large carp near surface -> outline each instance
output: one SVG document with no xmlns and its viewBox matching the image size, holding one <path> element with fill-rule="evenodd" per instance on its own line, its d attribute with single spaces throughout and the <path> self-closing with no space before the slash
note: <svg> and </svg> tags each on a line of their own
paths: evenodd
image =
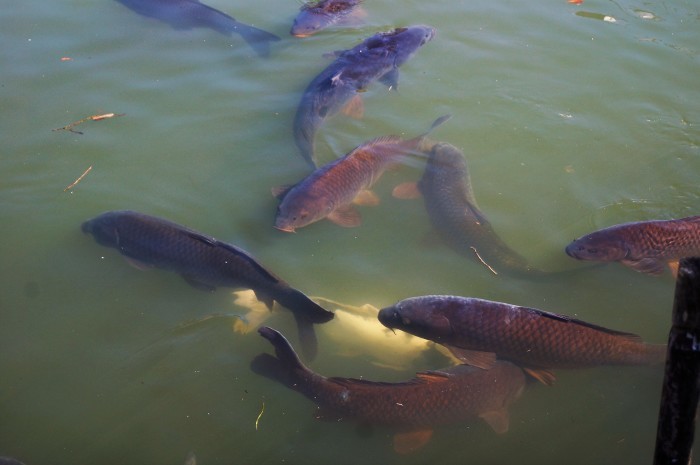
<svg viewBox="0 0 700 465">
<path fill-rule="evenodd" d="M 464 422 L 477 417 L 484 419 L 494 431 L 501 434 L 508 431 L 510 422 L 508 408 L 522 394 L 526 382 L 524 373 L 519 367 L 507 362 L 497 362 L 488 370 L 460 365 L 442 370 L 418 373 L 416 378 L 399 383 L 373 382 L 367 380 L 335 377 L 327 378 L 311 371 L 303 365 L 284 336 L 272 328 L 262 327 L 258 332 L 274 346 L 276 355 L 262 354 L 255 358 L 251 364 L 253 371 L 278 381 L 290 388 L 298 391 L 318 405 L 317 417 L 336 422 L 347 420 L 373 425 L 381 425 L 395 428 L 399 431 L 394 437 L 394 448 L 400 453 L 413 452 L 423 446 L 431 437 L 433 427 Z"/>
<path fill-rule="evenodd" d="M 317 351 L 317 340 L 312 325 L 327 322 L 333 318 L 333 314 L 320 306 L 268 270 L 242 249 L 163 219 L 132 211 L 110 211 L 84 222 L 81 227 L 84 232 L 92 235 L 99 244 L 117 249 L 123 255 L 140 267 L 155 267 L 178 272 L 190 284 L 200 289 L 213 290 L 217 287 L 242 288 L 252 289 L 258 298 L 271 309 L 274 300 L 292 311 L 297 322 L 300 338 L 307 357 L 314 358 Z"/>
<path fill-rule="evenodd" d="M 303 94 L 295 115 L 293 125 L 294 139 L 304 159 L 315 168 L 317 164 L 317 156 L 315 152 L 315 143 L 316 133 L 325 120 L 338 112 L 347 105 L 348 114 L 359 117 L 363 114 L 361 94 L 372 82 L 379 80 L 390 88 L 398 88 L 399 72 L 398 68 L 414 55 L 418 49 L 434 37 L 435 29 L 429 26 L 415 25 L 375 34 L 351 49 L 337 52 L 338 57 L 309 83 Z"/>
<path fill-rule="evenodd" d="M 466 362 L 486 369 L 498 358 L 511 361 L 527 368 L 529 373 L 546 384 L 551 384 L 555 378 L 549 370 L 556 368 L 587 368 L 599 365 L 659 365 L 665 360 L 666 348 L 665 344 L 648 344 L 643 342 L 639 336 L 605 328 L 573 318 L 536 309 L 480 299 L 456 296 L 433 295 L 409 298 L 381 310 L 378 315 L 379 322 L 392 329 L 398 329 L 456 349 L 455 354 Z"/>
</svg>

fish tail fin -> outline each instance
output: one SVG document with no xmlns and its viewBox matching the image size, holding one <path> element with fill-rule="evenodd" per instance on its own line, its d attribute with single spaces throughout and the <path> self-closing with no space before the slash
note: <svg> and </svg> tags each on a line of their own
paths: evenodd
<svg viewBox="0 0 700 465">
<path fill-rule="evenodd" d="M 326 310 L 322 307 L 314 302 L 303 293 L 290 287 L 287 291 L 278 301 L 293 312 L 298 329 L 299 338 L 304 356 L 309 360 L 313 360 L 317 353 L 317 340 L 313 325 L 327 322 L 334 318 L 334 314 Z"/>
<path fill-rule="evenodd" d="M 250 365 L 253 372 L 280 382 L 288 387 L 293 388 L 298 377 L 297 373 L 308 371 L 301 361 L 288 340 L 279 332 L 271 328 L 264 326 L 258 329 L 259 334 L 271 343 L 275 349 L 276 357 L 270 354 L 265 353 L 261 354 L 254 358 Z"/>
<path fill-rule="evenodd" d="M 649 365 L 655 365 L 663 363 L 666 361 L 667 353 L 667 346 L 664 344 L 646 344 L 646 359 Z"/>
<path fill-rule="evenodd" d="M 268 57 L 270 53 L 270 42 L 278 41 L 281 40 L 279 36 L 263 30 L 237 21 L 232 32 L 238 33 L 256 52 L 259 55 L 263 57 Z"/>
</svg>

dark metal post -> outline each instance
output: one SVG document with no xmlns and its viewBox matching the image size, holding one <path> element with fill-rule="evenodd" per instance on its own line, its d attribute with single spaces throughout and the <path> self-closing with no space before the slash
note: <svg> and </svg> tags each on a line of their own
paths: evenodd
<svg viewBox="0 0 700 465">
<path fill-rule="evenodd" d="M 688 258 L 681 260 L 677 277 L 671 328 L 669 336 L 668 348 L 658 425 L 654 465 L 685 465 L 690 463 L 695 427 L 695 420 L 700 390 L 700 258 Z"/>
</svg>

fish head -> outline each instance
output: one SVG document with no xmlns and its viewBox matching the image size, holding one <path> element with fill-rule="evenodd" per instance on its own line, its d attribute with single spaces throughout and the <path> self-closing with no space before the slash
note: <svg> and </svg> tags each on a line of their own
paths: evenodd
<svg viewBox="0 0 700 465">
<path fill-rule="evenodd" d="M 435 35 L 436 31 L 433 27 L 422 25 L 397 28 L 382 35 L 380 39 L 383 47 L 395 52 L 394 66 L 399 67 L 406 61 L 422 46 L 431 40 Z"/>
<path fill-rule="evenodd" d="M 308 37 L 327 27 L 333 22 L 333 18 L 322 10 L 318 8 L 313 8 L 305 5 L 294 20 L 290 33 L 293 36 L 300 38 Z"/>
<path fill-rule="evenodd" d="M 274 227 L 282 231 L 290 232 L 318 221 L 324 218 L 332 212 L 334 208 L 333 203 L 322 193 L 317 192 L 312 189 L 305 189 L 303 185 L 284 196 L 278 207 Z"/>
<path fill-rule="evenodd" d="M 443 304 L 439 300 L 432 299 L 428 296 L 405 299 L 392 306 L 379 310 L 378 317 L 380 323 L 391 329 L 399 329 L 410 334 L 437 342 L 449 339 L 453 333 L 453 329 L 449 320 L 443 313 L 441 308 Z"/>
<path fill-rule="evenodd" d="M 82 231 L 87 234 L 91 234 L 99 244 L 110 247 L 115 247 L 119 244 L 118 219 L 117 212 L 107 212 L 82 223 L 81 228 Z"/>
<path fill-rule="evenodd" d="M 575 240 L 567 246 L 565 250 L 566 254 L 575 259 L 597 261 L 610 262 L 623 260 L 629 256 L 631 252 L 629 246 L 626 242 L 611 231 L 600 230 Z"/>
</svg>

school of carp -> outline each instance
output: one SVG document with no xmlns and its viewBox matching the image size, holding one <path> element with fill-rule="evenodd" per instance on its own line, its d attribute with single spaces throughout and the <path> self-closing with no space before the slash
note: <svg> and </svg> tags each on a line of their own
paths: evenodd
<svg viewBox="0 0 700 465">
<path fill-rule="evenodd" d="M 396 383 L 323 376 L 308 369 L 284 335 L 264 325 L 257 332 L 272 345 L 273 353 L 259 354 L 249 366 L 253 372 L 281 383 L 307 397 L 317 408 L 316 417 L 385 426 L 394 432 L 394 450 L 406 454 L 426 445 L 435 427 L 481 418 L 498 434 L 509 430 L 509 409 L 531 382 L 555 383 L 555 370 L 586 368 L 602 365 L 660 365 L 666 357 L 666 345 L 645 343 L 639 336 L 603 327 L 558 313 L 469 297 L 434 295 L 409 297 L 377 312 L 376 327 L 402 331 L 446 347 L 459 362 L 453 366 L 417 373 L 414 378 Z M 436 36 L 436 29 L 422 24 L 377 33 L 348 49 L 335 53 L 333 62 L 310 79 L 289 122 L 294 142 L 310 173 L 292 186 L 270 187 L 279 201 L 273 224 L 282 233 L 314 234 L 301 229 L 324 219 L 344 227 L 357 227 L 362 221 L 356 205 L 377 205 L 378 199 L 371 189 L 386 170 L 410 160 L 424 167 L 421 179 L 394 187 L 393 195 L 398 198 L 423 198 L 428 219 L 438 234 L 455 252 L 479 264 L 483 272 L 518 279 L 544 279 L 558 272 L 539 269 L 506 244 L 499 236 L 475 200 L 464 153 L 449 142 L 431 140 L 431 132 L 450 118 L 440 115 L 426 132 L 409 139 L 386 135 L 359 144 L 353 151 L 321 165 L 314 141 L 325 120 L 340 112 L 357 118 L 363 115 L 362 92 L 376 81 L 392 89 L 398 88 L 399 68 Z M 174 271 L 195 287 L 211 291 L 216 288 L 249 289 L 270 310 L 274 302 L 290 311 L 297 325 L 301 353 L 307 362 L 313 360 L 319 349 L 315 331 L 317 325 L 335 325 L 333 313 L 302 293 L 303 282 L 287 282 L 242 249 L 172 222 L 130 210 L 108 211 L 84 222 L 81 230 L 103 246 L 114 248 L 135 266 Z M 564 253 L 577 260 L 617 262 L 640 272 L 656 275 L 664 273 L 666 265 L 700 253 L 700 216 L 666 221 L 646 221 L 617 225 L 585 235 L 567 246 Z M 159 19 L 177 27 L 207 27 L 224 34 L 238 34 L 261 56 L 267 56 L 278 36 L 247 25 L 196 0 L 117 0 L 139 14 Z M 322 0 L 302 6 L 289 34 L 301 39 L 331 26 L 351 25 L 363 17 L 360 0 Z"/>
</svg>

